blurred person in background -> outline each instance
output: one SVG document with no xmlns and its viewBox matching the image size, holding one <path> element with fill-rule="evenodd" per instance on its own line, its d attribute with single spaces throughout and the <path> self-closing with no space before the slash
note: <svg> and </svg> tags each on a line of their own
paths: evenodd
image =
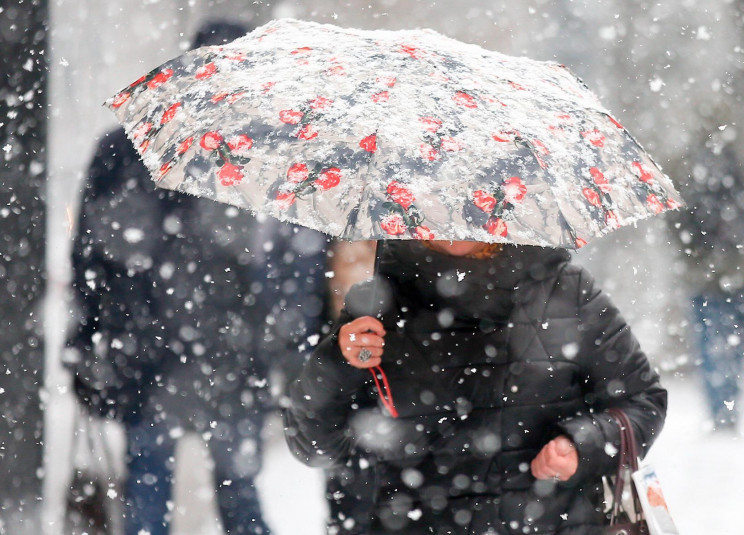
<svg viewBox="0 0 744 535">
<path fill-rule="evenodd" d="M 696 359 L 701 371 L 714 430 L 736 430 L 740 410 L 738 406 L 744 347 L 744 165 L 744 155 L 741 136 L 735 124 L 727 124 L 731 117 L 730 110 L 719 110 L 710 120 L 709 128 L 702 134 L 690 159 L 688 185 L 681 190 L 688 206 L 674 219 L 676 228 L 673 232 L 679 239 L 686 263 L 687 279 L 691 286 L 692 321 L 700 359 Z"/>
<path fill-rule="evenodd" d="M 216 202 L 158 189 L 121 128 L 103 136 L 90 167 L 73 248 L 73 280 L 77 322 L 68 339 L 68 364 L 73 369 L 76 394 L 91 410 L 123 422 L 127 443 L 126 510 L 125 531 L 127 535 L 166 535 L 169 531 L 176 440 L 187 432 L 200 433 L 212 457 L 216 500 L 224 529 L 229 534 L 268 534 L 254 482 L 263 458 L 261 432 L 266 415 L 273 407 L 269 376 L 303 362 L 296 346 L 321 328 L 326 240 L 318 233 L 270 221 L 261 222 L 246 212 Z M 197 33 L 192 47 L 226 43 L 245 34 L 250 28 L 226 22 L 208 22 Z"/>
</svg>

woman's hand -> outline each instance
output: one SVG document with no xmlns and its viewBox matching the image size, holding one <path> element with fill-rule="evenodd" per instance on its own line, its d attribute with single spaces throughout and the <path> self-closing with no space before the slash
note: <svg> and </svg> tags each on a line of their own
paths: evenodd
<svg viewBox="0 0 744 535">
<path fill-rule="evenodd" d="M 374 367 L 380 365 L 383 352 L 385 331 L 382 322 L 370 316 L 363 316 L 343 325 L 339 330 L 338 343 L 344 357 L 352 366 L 362 369 Z M 360 361 L 360 352 L 362 357 Z"/>
<path fill-rule="evenodd" d="M 536 479 L 557 479 L 561 481 L 566 481 L 575 474 L 578 468 L 579 457 L 575 445 L 568 437 L 562 435 L 557 437 L 544 446 L 540 452 L 531 463 L 531 472 Z"/>
</svg>

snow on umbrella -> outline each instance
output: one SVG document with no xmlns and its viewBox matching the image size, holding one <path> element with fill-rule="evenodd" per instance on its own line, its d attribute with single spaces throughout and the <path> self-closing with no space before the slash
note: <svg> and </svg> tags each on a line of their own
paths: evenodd
<svg viewBox="0 0 744 535">
<path fill-rule="evenodd" d="M 575 248 L 616 228 L 681 205 L 681 197 L 651 158 L 577 77 L 560 64 L 507 56 L 445 37 L 431 30 L 365 31 L 286 19 L 269 23 L 228 44 L 192 50 L 156 68 L 108 100 L 159 186 L 221 201 L 350 240 L 402 238 L 468 240 Z"/>
</svg>

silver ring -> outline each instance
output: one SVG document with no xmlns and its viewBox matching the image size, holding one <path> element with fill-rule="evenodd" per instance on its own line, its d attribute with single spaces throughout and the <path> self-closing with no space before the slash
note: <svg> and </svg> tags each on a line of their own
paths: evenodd
<svg viewBox="0 0 744 535">
<path fill-rule="evenodd" d="M 372 351 L 365 347 L 363 347 L 360 351 L 358 355 L 358 360 L 363 363 L 369 361 L 372 356 Z"/>
</svg>

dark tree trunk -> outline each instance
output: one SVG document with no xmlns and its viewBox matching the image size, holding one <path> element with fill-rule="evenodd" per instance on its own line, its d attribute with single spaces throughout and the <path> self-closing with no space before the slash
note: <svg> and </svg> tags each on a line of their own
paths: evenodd
<svg viewBox="0 0 744 535">
<path fill-rule="evenodd" d="M 40 405 L 40 389 L 43 383 L 43 361 L 41 316 L 44 290 L 45 216 L 44 196 L 46 172 L 45 137 L 46 133 L 47 27 L 48 8 L 47 0 L 27 0 L 23 2 L 5 2 L 0 13 L 0 169 L 0 323 L 0 476 L 0 533 L 26 534 L 40 532 L 39 510 L 42 472 L 42 413 Z"/>
</svg>

